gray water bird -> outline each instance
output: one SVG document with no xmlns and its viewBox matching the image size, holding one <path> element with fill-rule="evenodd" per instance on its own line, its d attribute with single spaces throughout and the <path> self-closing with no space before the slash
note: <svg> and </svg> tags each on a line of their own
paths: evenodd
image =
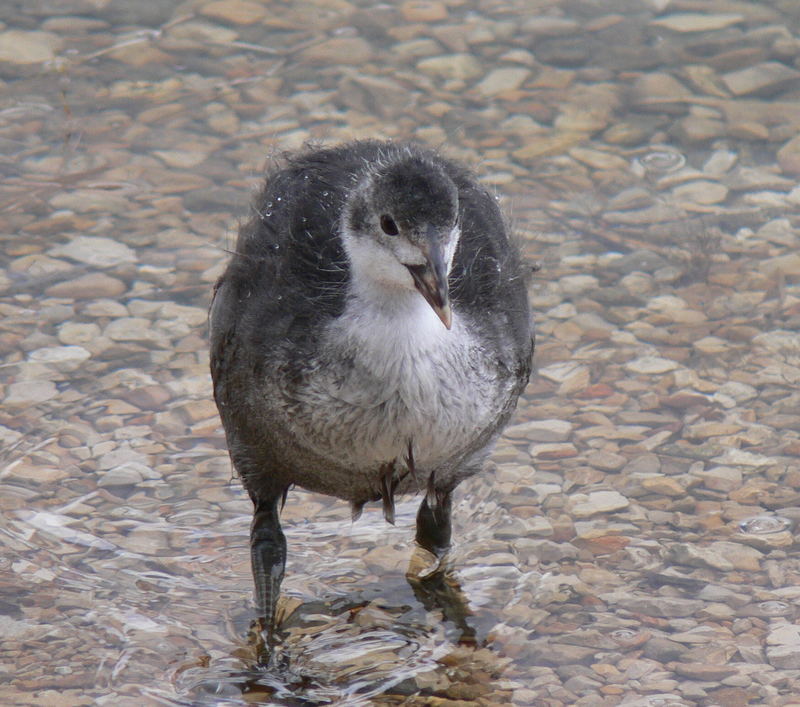
<svg viewBox="0 0 800 707">
<path fill-rule="evenodd" d="M 279 522 L 280 510 L 292 485 L 349 501 L 356 518 L 365 502 L 382 501 L 385 518 L 393 523 L 395 494 L 423 493 L 416 521 L 416 541 L 441 558 L 451 542 L 451 495 L 461 481 L 481 470 L 529 378 L 533 342 L 524 268 L 495 200 L 467 169 L 426 149 L 413 145 L 369 140 L 295 153 L 271 170 L 256 200 L 253 216 L 241 226 L 233 258 L 216 285 L 211 311 L 211 367 L 216 401 L 225 430 L 231 459 L 255 507 L 251 531 L 251 555 L 257 602 L 268 644 L 272 645 L 276 605 L 286 560 L 286 541 Z"/>
</svg>

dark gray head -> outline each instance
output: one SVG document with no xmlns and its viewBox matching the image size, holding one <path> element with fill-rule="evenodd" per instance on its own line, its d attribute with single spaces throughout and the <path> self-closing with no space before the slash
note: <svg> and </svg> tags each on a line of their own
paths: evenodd
<svg viewBox="0 0 800 707">
<path fill-rule="evenodd" d="M 452 324 L 447 279 L 459 236 L 457 224 L 458 204 L 458 191 L 453 181 L 438 164 L 413 154 L 403 154 L 374 168 L 362 181 L 347 202 L 343 216 L 344 244 L 354 270 L 354 277 L 369 279 L 374 285 L 386 288 L 414 288 L 424 297 L 447 328 Z"/>
</svg>

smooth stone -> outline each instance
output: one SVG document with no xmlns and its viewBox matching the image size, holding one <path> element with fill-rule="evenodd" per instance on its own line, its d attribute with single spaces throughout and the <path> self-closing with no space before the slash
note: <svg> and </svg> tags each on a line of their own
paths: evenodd
<svg viewBox="0 0 800 707">
<path fill-rule="evenodd" d="M 638 358 L 625 364 L 625 368 L 635 373 L 647 375 L 667 373 L 674 370 L 679 367 L 678 363 L 673 360 L 651 355 Z"/>
<path fill-rule="evenodd" d="M 764 559 L 764 554 L 757 549 L 740 543 L 725 541 L 712 542 L 708 549 L 731 563 L 736 570 L 756 572 L 761 570 L 761 560 Z"/>
<path fill-rule="evenodd" d="M 106 470 L 99 474 L 98 487 L 104 487 L 125 486 L 138 484 L 144 480 L 144 476 L 137 465 L 133 463 L 128 463 Z"/>
<path fill-rule="evenodd" d="M 575 518 L 586 518 L 595 515 L 605 513 L 611 513 L 622 510 L 628 507 L 630 503 L 628 499 L 617 491 L 595 491 L 588 494 L 577 494 L 569 497 L 568 500 L 571 515 Z"/>
<path fill-rule="evenodd" d="M 61 371 L 69 371 L 76 370 L 80 365 L 91 357 L 91 353 L 81 346 L 73 345 L 67 345 L 67 346 L 42 348 L 31 351 L 28 355 L 29 360 L 50 365 Z"/>
<path fill-rule="evenodd" d="M 547 15 L 539 15 L 530 17 L 523 22 L 522 27 L 525 33 L 537 36 L 548 37 L 555 37 L 575 34 L 580 31 L 580 26 L 575 20 Z"/>
<path fill-rule="evenodd" d="M 788 670 L 795 671 L 800 670 L 800 646 L 794 645 L 778 645 L 767 647 L 766 652 L 767 661 L 775 668 L 782 670 Z"/>
<path fill-rule="evenodd" d="M 673 668 L 677 674 L 694 680 L 709 682 L 717 682 L 732 675 L 736 674 L 738 670 L 735 666 L 714 665 L 703 663 L 676 663 Z"/>
<path fill-rule="evenodd" d="M 693 144 L 706 142 L 723 136 L 726 132 L 726 125 L 724 121 L 694 116 L 688 116 L 678 122 L 671 133 L 676 137 L 679 142 Z"/>
<path fill-rule="evenodd" d="M 309 63 L 322 65 L 339 64 L 359 66 L 369 61 L 373 56 L 372 46 L 367 40 L 356 37 L 334 37 L 321 43 L 312 45 L 303 50 L 300 55 L 303 60 Z"/>
<path fill-rule="evenodd" d="M 529 449 L 529 454 L 536 459 L 547 460 L 553 460 L 574 457 L 578 453 L 576 447 L 571 443 L 541 443 L 532 445 Z"/>
<path fill-rule="evenodd" d="M 617 603 L 623 604 L 626 610 L 651 616 L 666 618 L 680 618 L 690 616 L 703 609 L 705 603 L 701 600 L 672 597 L 649 597 L 626 595 L 618 599 Z"/>
<path fill-rule="evenodd" d="M 703 173 L 718 177 L 722 176 L 730 170 L 736 163 L 738 159 L 737 153 L 727 150 L 720 149 L 715 151 L 708 159 L 703 166 Z"/>
<path fill-rule="evenodd" d="M 620 470 L 628 462 L 627 458 L 621 455 L 605 451 L 594 451 L 589 456 L 589 462 L 591 466 L 602 471 L 615 472 Z"/>
<path fill-rule="evenodd" d="M 6 389 L 6 394 L 2 404 L 10 406 L 20 406 L 35 405 L 53 399 L 59 394 L 56 385 L 52 381 L 40 380 L 29 380 L 10 384 Z"/>
<path fill-rule="evenodd" d="M 67 243 L 51 249 L 49 253 L 70 258 L 74 260 L 98 267 L 106 267 L 126 263 L 136 262 L 136 253 L 125 244 L 105 237 L 85 236 L 77 236 Z"/>
<path fill-rule="evenodd" d="M 53 60 L 63 45 L 63 40 L 57 35 L 50 32 L 38 31 L 8 30 L 0 34 L 0 61 L 16 64 L 34 64 Z"/>
<path fill-rule="evenodd" d="M 716 466 L 706 470 L 692 472 L 693 476 L 700 479 L 702 483 L 706 488 L 717 491 L 728 492 L 740 487 L 742 483 L 742 473 L 740 469 L 734 467 Z"/>
<path fill-rule="evenodd" d="M 408 0 L 400 5 L 400 11 L 403 17 L 407 22 L 416 23 L 438 22 L 447 19 L 448 15 L 447 7 L 445 3 L 431 0 Z"/>
<path fill-rule="evenodd" d="M 722 79 L 728 89 L 736 96 L 764 96 L 771 95 L 800 80 L 800 72 L 780 62 L 771 61 L 765 62 L 727 73 L 722 75 Z"/>
<path fill-rule="evenodd" d="M 206 16 L 232 23 L 244 25 L 252 24 L 266 17 L 269 11 L 264 5 L 246 0 L 219 0 L 205 5 L 200 9 L 200 13 Z"/>
<path fill-rule="evenodd" d="M 621 171 L 627 170 L 628 164 L 627 160 L 615 154 L 606 151 L 582 147 L 576 147 L 569 150 L 569 155 L 578 161 L 594 169 L 620 170 Z"/>
<path fill-rule="evenodd" d="M 756 237 L 767 240 L 773 243 L 791 248 L 800 249 L 800 230 L 793 227 L 791 221 L 787 218 L 777 218 L 767 222 L 756 231 Z"/>
<path fill-rule="evenodd" d="M 178 150 L 154 150 L 153 154 L 163 161 L 167 166 L 182 169 L 190 169 L 196 167 L 205 161 L 208 157 L 208 153 L 204 151 Z"/>
<path fill-rule="evenodd" d="M 720 203 L 726 199 L 729 191 L 727 187 L 720 183 L 706 180 L 697 180 L 676 186 L 673 190 L 674 197 L 681 200 L 703 205 L 708 205 Z"/>
<path fill-rule="evenodd" d="M 474 87 L 477 92 L 486 97 L 490 97 L 503 93 L 516 90 L 527 80 L 531 73 L 529 69 L 517 67 L 501 67 L 491 71 Z"/>
<path fill-rule="evenodd" d="M 574 426 L 567 421 L 556 419 L 546 419 L 544 420 L 534 420 L 510 426 L 505 430 L 504 435 L 510 439 L 520 439 L 531 442 L 564 442 L 568 440 Z"/>
<path fill-rule="evenodd" d="M 800 135 L 797 135 L 784 144 L 777 152 L 777 159 L 782 171 L 786 174 L 794 176 L 800 176 Z"/>
<path fill-rule="evenodd" d="M 792 253 L 767 259 L 761 261 L 758 266 L 759 270 L 769 276 L 774 277 L 779 274 L 792 277 L 800 275 L 800 253 Z"/>
<path fill-rule="evenodd" d="M 653 20 L 648 24 L 681 33 L 704 32 L 723 29 L 735 25 L 744 21 L 744 16 L 740 14 L 728 13 L 675 13 Z"/>
<path fill-rule="evenodd" d="M 481 64 L 473 55 L 464 53 L 457 53 L 423 59 L 417 63 L 417 69 L 428 75 L 441 79 L 466 81 L 478 78 L 483 72 Z"/>
<path fill-rule="evenodd" d="M 635 80 L 632 89 L 633 104 L 645 110 L 674 112 L 678 110 L 683 112 L 685 103 L 691 100 L 692 94 L 689 89 L 671 74 L 654 72 L 646 74 Z"/>
<path fill-rule="evenodd" d="M 189 40 L 193 42 L 209 42 L 213 43 L 226 44 L 237 40 L 239 36 L 237 32 L 233 30 L 219 25 L 197 20 L 190 20 L 190 21 L 178 23 L 168 29 L 167 36 L 178 40 Z"/>
<path fill-rule="evenodd" d="M 117 296 L 126 291 L 126 285 L 120 280 L 100 272 L 94 272 L 66 281 L 57 283 L 47 288 L 45 292 L 50 297 L 65 297 L 75 299 L 89 299 L 111 297 Z"/>
<path fill-rule="evenodd" d="M 110 322 L 103 332 L 105 336 L 114 341 L 151 341 L 163 338 L 163 335 L 153 330 L 153 326 L 150 320 L 138 317 L 126 317 Z"/>
<path fill-rule="evenodd" d="M 101 336 L 101 329 L 96 323 L 65 322 L 58 328 L 58 338 L 61 343 L 68 345 L 74 345 L 87 344 L 95 340 Z"/>
<path fill-rule="evenodd" d="M 50 199 L 49 203 L 53 208 L 69 210 L 79 213 L 110 213 L 116 215 L 129 215 L 132 208 L 131 200 L 126 196 L 111 190 L 103 189 L 80 188 L 57 194 Z"/>
<path fill-rule="evenodd" d="M 726 572 L 734 569 L 734 565 L 728 560 L 718 553 L 708 548 L 701 547 L 688 543 L 677 543 L 670 548 L 670 553 L 671 561 L 677 564 L 695 567 L 708 567 Z"/>
</svg>

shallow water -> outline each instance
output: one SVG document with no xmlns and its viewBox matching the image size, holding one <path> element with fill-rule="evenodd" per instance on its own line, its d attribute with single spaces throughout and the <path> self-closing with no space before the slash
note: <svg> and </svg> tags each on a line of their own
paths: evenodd
<svg viewBox="0 0 800 707">
<path fill-rule="evenodd" d="M 800 200 L 800 14 L 794 2 L 659 0 L 365 3 L 336 0 L 303 3 L 62 1 L 55 3 L 10 1 L 0 9 L 0 234 L 0 398 L 0 701 L 4 704 L 84 705 L 197 704 L 508 704 L 527 705 L 786 704 L 800 692 L 800 566 L 794 528 L 800 516 L 800 245 L 797 210 Z M 248 630 L 253 611 L 248 551 L 249 501 L 232 475 L 206 372 L 206 306 L 267 157 L 310 140 L 330 142 L 362 137 L 413 138 L 473 165 L 498 195 L 536 271 L 530 289 L 538 330 L 536 373 L 488 473 L 458 487 L 455 542 L 447 584 L 425 591 L 407 582 L 417 498 L 399 504 L 396 526 L 387 526 L 375 507 L 353 524 L 347 504 L 293 490 L 282 517 L 290 548 L 283 602 L 287 669 L 257 669 Z"/>
</svg>

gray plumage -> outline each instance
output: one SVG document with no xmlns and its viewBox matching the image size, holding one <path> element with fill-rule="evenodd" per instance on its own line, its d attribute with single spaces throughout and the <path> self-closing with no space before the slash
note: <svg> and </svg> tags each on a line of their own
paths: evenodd
<svg viewBox="0 0 800 707">
<path fill-rule="evenodd" d="M 438 553 L 450 542 L 450 494 L 460 481 L 479 470 L 510 415 L 528 379 L 532 350 L 532 334 L 523 267 L 493 197 L 463 167 L 417 146 L 365 141 L 292 155 L 268 175 L 251 218 L 242 226 L 232 259 L 216 287 L 211 312 L 211 367 L 216 398 L 233 463 L 254 503 L 253 564 L 260 604 L 269 630 L 285 555 L 272 546 L 285 544 L 277 519 L 277 503 L 292 484 L 350 501 L 355 516 L 366 502 L 382 500 L 386 518 L 393 521 L 395 493 L 423 492 L 416 540 Z"/>
</svg>

